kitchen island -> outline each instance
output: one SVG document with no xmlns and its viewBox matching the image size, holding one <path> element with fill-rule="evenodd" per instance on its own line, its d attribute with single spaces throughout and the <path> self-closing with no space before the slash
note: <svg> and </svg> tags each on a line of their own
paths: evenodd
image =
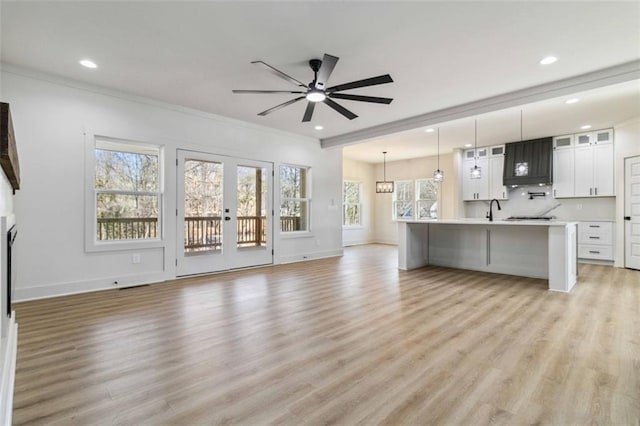
<svg viewBox="0 0 640 426">
<path fill-rule="evenodd" d="M 497 220 L 491 222 L 486 219 L 434 219 L 432 220 L 398 221 L 398 267 L 404 271 L 428 265 L 432 265 L 537 278 L 548 279 L 550 291 L 569 292 L 577 280 L 577 222 L 527 220 L 523 221 Z"/>
</svg>

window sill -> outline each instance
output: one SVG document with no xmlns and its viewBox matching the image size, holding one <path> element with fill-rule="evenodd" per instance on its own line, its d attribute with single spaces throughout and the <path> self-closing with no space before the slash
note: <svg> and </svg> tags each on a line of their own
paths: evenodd
<svg viewBox="0 0 640 426">
<path fill-rule="evenodd" d="M 343 225 L 343 230 L 358 230 L 365 229 L 365 227 L 361 225 Z"/>
<path fill-rule="evenodd" d="M 283 239 L 288 239 L 307 238 L 312 238 L 316 236 L 312 233 L 308 231 L 296 231 L 294 232 L 281 232 L 280 234 L 280 238 Z"/>
<path fill-rule="evenodd" d="M 155 248 L 161 248 L 165 246 L 164 240 L 157 239 L 159 240 L 137 241 L 117 241 L 103 242 L 99 243 L 95 242 L 88 244 L 85 248 L 85 252 L 89 253 L 96 252 L 121 251 L 132 250 L 139 250 Z"/>
</svg>

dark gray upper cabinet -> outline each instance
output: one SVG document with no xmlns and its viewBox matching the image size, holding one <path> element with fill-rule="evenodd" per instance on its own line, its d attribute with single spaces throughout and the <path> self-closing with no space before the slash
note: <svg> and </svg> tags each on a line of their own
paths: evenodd
<svg viewBox="0 0 640 426">
<path fill-rule="evenodd" d="M 505 158 L 503 174 L 503 185 L 521 185 L 544 184 L 549 185 L 553 183 L 553 172 L 552 137 L 547 137 L 538 139 L 509 143 L 505 145 Z"/>
</svg>

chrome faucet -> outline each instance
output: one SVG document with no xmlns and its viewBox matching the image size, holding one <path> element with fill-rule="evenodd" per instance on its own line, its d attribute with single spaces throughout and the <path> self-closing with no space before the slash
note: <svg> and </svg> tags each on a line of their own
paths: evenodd
<svg viewBox="0 0 640 426">
<path fill-rule="evenodd" d="M 490 202 L 490 208 L 488 214 L 489 221 L 493 221 L 493 214 L 492 210 L 493 202 L 495 201 L 497 204 L 498 210 L 501 210 L 501 207 L 499 201 L 496 199 L 492 199 Z"/>
</svg>

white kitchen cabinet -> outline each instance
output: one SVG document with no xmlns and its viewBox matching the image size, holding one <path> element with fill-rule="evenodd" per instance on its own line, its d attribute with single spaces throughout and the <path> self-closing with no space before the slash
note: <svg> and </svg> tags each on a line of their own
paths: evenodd
<svg viewBox="0 0 640 426">
<path fill-rule="evenodd" d="M 482 200 L 489 200 L 490 192 L 490 181 L 489 158 L 483 158 L 475 161 L 464 161 L 462 173 L 463 175 L 463 200 L 467 201 Z M 481 170 L 481 174 L 480 178 L 471 178 L 471 170 L 476 164 Z"/>
<path fill-rule="evenodd" d="M 553 138 L 553 150 L 569 150 L 573 149 L 574 145 L 574 135 L 565 135 L 563 136 L 558 136 Z"/>
<path fill-rule="evenodd" d="M 574 135 L 564 135 L 562 136 L 557 136 L 553 138 L 553 196 L 557 198 L 574 197 Z"/>
<path fill-rule="evenodd" d="M 613 129 L 606 129 L 597 131 L 554 137 L 554 180 L 553 189 L 555 198 L 611 196 L 615 196 L 614 181 L 614 156 Z"/>
<path fill-rule="evenodd" d="M 614 257 L 614 245 L 613 222 L 609 221 L 593 221 L 591 222 L 579 222 L 578 227 L 578 257 L 581 259 L 600 260 L 613 261 Z"/>
<path fill-rule="evenodd" d="M 505 149 L 504 145 L 492 146 L 489 151 L 490 158 L 489 159 L 490 185 L 490 191 L 489 198 L 492 199 L 504 200 L 508 199 L 508 192 L 507 187 L 503 185 L 503 180 L 504 158 Z"/>
<path fill-rule="evenodd" d="M 574 165 L 574 149 L 555 149 L 553 153 L 553 194 L 555 198 L 574 197 L 574 174 L 575 170 Z"/>
<path fill-rule="evenodd" d="M 593 145 L 593 178 L 594 196 L 615 196 L 614 177 L 614 147 L 612 143 L 596 143 L 597 144 Z"/>
<path fill-rule="evenodd" d="M 614 181 L 614 148 L 611 130 L 600 131 L 576 135 L 576 141 L 581 140 L 590 140 L 589 144 L 583 143 L 575 146 L 575 197 L 615 196 Z"/>
<path fill-rule="evenodd" d="M 574 197 L 586 197 L 593 196 L 593 150 L 590 144 L 576 148 L 574 152 L 575 166 L 576 164 L 574 177 L 575 179 L 575 188 Z"/>
<path fill-rule="evenodd" d="M 468 201 L 487 200 L 491 199 L 491 189 L 490 185 L 491 175 L 489 153 L 489 148 L 484 148 L 472 149 L 464 152 L 464 159 L 462 169 L 463 200 Z M 480 178 L 471 178 L 471 170 L 476 164 L 481 170 L 481 174 Z"/>
</svg>

